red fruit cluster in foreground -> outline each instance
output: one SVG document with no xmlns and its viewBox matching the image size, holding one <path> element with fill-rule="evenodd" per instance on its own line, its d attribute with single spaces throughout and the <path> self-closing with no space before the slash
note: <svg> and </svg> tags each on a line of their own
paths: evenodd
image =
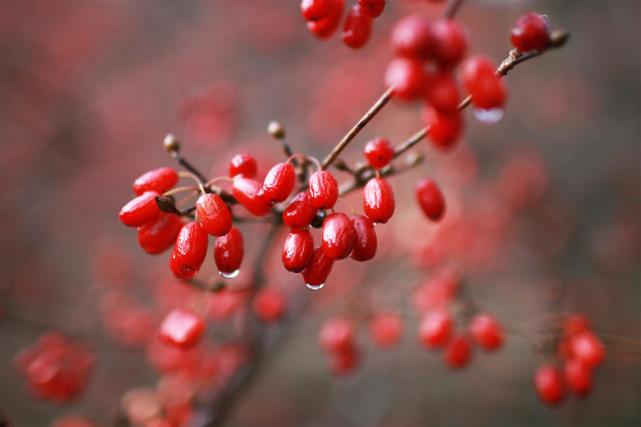
<svg viewBox="0 0 641 427">
<path fill-rule="evenodd" d="M 25 377 L 32 392 L 39 397 L 59 402 L 67 402 L 82 392 L 86 386 L 94 364 L 94 358 L 92 352 L 84 346 L 57 332 L 47 332 L 38 339 L 35 345 L 20 352 L 16 357 L 15 361 L 19 370 Z"/>
<path fill-rule="evenodd" d="M 593 372 L 602 362 L 605 356 L 605 349 L 599 338 L 591 331 L 588 320 L 584 317 L 579 315 L 571 315 L 566 317 L 564 325 L 564 333 L 562 339 L 559 343 L 557 357 L 563 368 L 559 368 L 552 364 L 545 364 L 539 367 L 535 374 L 534 379 L 535 386 L 541 400 L 545 403 L 553 406 L 559 404 L 564 400 L 568 390 L 581 397 L 589 393 L 593 385 Z"/>
<path fill-rule="evenodd" d="M 359 48 L 365 45 L 371 36 L 373 20 L 381 15 L 385 6 L 386 0 L 359 0 L 348 9 L 343 25 L 342 39 L 345 45 L 352 48 Z M 330 38 L 339 27 L 344 14 L 345 0 L 301 0 L 301 11 L 304 18 L 307 22 L 307 27 L 313 35 L 322 40 Z"/>
</svg>

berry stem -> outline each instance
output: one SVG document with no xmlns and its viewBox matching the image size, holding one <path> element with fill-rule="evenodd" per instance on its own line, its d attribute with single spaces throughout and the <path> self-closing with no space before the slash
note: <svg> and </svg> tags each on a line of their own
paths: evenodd
<svg viewBox="0 0 641 427">
<path fill-rule="evenodd" d="M 456 14 L 459 8 L 465 0 L 449 0 L 444 9 L 443 13 L 443 17 L 448 19 L 452 19 Z"/>
</svg>

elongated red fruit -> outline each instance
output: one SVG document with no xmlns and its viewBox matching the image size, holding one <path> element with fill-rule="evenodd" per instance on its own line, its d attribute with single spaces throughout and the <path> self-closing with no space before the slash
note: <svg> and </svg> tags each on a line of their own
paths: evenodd
<svg viewBox="0 0 641 427">
<path fill-rule="evenodd" d="M 183 349 L 193 348 L 200 340 L 205 330 L 205 322 L 199 316 L 192 312 L 182 309 L 174 309 L 166 316 L 161 325 L 159 331 L 158 336 L 161 341 L 165 343 Z"/>
<path fill-rule="evenodd" d="M 209 235 L 216 236 L 221 236 L 228 233 L 232 226 L 232 216 L 229 208 L 219 195 L 211 193 L 200 195 L 196 203 L 196 220 Z"/>
<path fill-rule="evenodd" d="M 282 202 L 288 198 L 294 186 L 296 177 L 294 167 L 288 162 L 283 162 L 272 167 L 265 177 L 263 185 L 263 194 L 265 199 L 269 202 Z"/>
<path fill-rule="evenodd" d="M 307 191 L 303 191 L 294 197 L 287 208 L 284 211 L 282 217 L 285 224 L 293 229 L 304 228 L 310 225 L 314 218 L 317 210 L 311 206 L 309 192 Z"/>
<path fill-rule="evenodd" d="M 158 207 L 155 199 L 160 194 L 154 191 L 147 191 L 131 200 L 120 210 L 119 215 L 121 222 L 130 227 L 139 227 L 154 221 L 159 217 L 161 212 Z"/>
<path fill-rule="evenodd" d="M 346 46 L 353 48 L 359 48 L 365 45 L 369 39 L 371 35 L 372 21 L 372 17 L 367 15 L 363 9 L 359 5 L 355 5 L 350 9 L 344 24 L 342 38 Z"/>
<path fill-rule="evenodd" d="M 301 0 L 301 12 L 306 21 L 317 21 L 322 19 L 326 17 L 330 12 L 333 4 L 333 0 Z"/>
<path fill-rule="evenodd" d="M 487 314 L 479 314 L 472 319 L 469 326 L 469 330 L 473 338 L 478 345 L 487 351 L 494 351 L 499 349 L 503 343 L 503 329 L 498 321 L 493 317 Z"/>
<path fill-rule="evenodd" d="M 257 162 L 251 155 L 247 154 L 237 154 L 230 160 L 229 167 L 229 176 L 233 178 L 239 175 L 245 178 L 254 178 L 257 173 Z"/>
<path fill-rule="evenodd" d="M 472 347 L 468 338 L 466 335 L 460 334 L 461 335 L 454 336 L 448 344 L 444 351 L 443 358 L 446 364 L 453 369 L 462 369 L 470 362 L 472 355 Z"/>
<path fill-rule="evenodd" d="M 344 213 L 333 213 L 326 217 L 323 223 L 322 230 L 322 249 L 326 256 L 332 259 L 342 259 L 348 257 L 352 251 L 354 243 L 355 235 L 354 229 L 351 221 Z"/>
<path fill-rule="evenodd" d="M 170 248 L 175 242 L 183 223 L 179 216 L 169 213 L 162 213 L 156 221 L 142 226 L 138 228 L 138 241 L 143 250 L 150 254 L 158 254 Z"/>
<path fill-rule="evenodd" d="M 195 222 L 190 222 L 182 227 L 178 235 L 175 246 L 170 259 L 170 267 L 175 276 L 180 279 L 189 280 L 196 276 L 205 258 L 208 244 L 208 238 L 207 234 L 201 226 Z"/>
<path fill-rule="evenodd" d="M 262 186 L 258 181 L 252 179 L 241 177 L 236 177 L 233 182 L 232 189 L 232 193 L 236 200 L 251 213 L 257 216 L 265 216 L 271 209 L 271 204 L 264 198 Z"/>
<path fill-rule="evenodd" d="M 507 90 L 501 77 L 496 74 L 494 65 L 489 59 L 483 56 L 478 55 L 471 58 L 465 62 L 462 73 L 464 85 L 472 97 L 472 104 L 477 107 L 483 109 L 502 108 L 505 103 L 507 95 Z"/>
<path fill-rule="evenodd" d="M 315 209 L 329 209 L 333 208 L 338 198 L 338 183 L 334 176 L 329 171 L 317 171 L 309 178 L 309 193 L 311 206 Z"/>
<path fill-rule="evenodd" d="M 311 262 L 314 254 L 313 237 L 309 230 L 305 229 L 300 229 L 298 230 L 292 230 L 288 235 L 284 243 L 282 251 L 282 260 L 283 264 L 288 271 L 295 272 L 302 272 Z"/>
<path fill-rule="evenodd" d="M 362 9 L 364 14 L 369 17 L 373 18 L 377 18 L 382 14 L 385 7 L 386 0 L 358 0 L 358 6 Z"/>
<path fill-rule="evenodd" d="M 136 195 L 140 195 L 147 191 L 155 191 L 159 193 L 163 193 L 169 190 L 175 186 L 178 180 L 178 173 L 173 169 L 168 167 L 164 167 L 149 171 L 137 178 L 132 185 L 133 190 Z"/>
<path fill-rule="evenodd" d="M 424 118 L 426 125 L 429 129 L 428 136 L 434 145 L 441 150 L 446 151 L 454 147 L 460 135 L 463 128 L 463 121 L 461 113 L 457 110 L 447 114 L 439 112 L 432 107 L 425 108 Z"/>
<path fill-rule="evenodd" d="M 362 215 L 357 215 L 351 219 L 355 235 L 351 258 L 357 261 L 367 261 L 371 259 L 375 256 L 377 248 L 377 238 L 374 225 L 370 219 Z"/>
<path fill-rule="evenodd" d="M 318 20 L 308 21 L 307 24 L 308 29 L 318 38 L 322 40 L 330 37 L 338 29 L 343 14 L 344 6 L 344 0 L 331 0 L 330 12 L 323 18 Z"/>
<path fill-rule="evenodd" d="M 320 286 L 324 284 L 333 266 L 333 260 L 325 255 L 323 250 L 320 247 L 315 249 L 312 260 L 308 267 L 304 270 L 302 274 L 306 284 L 313 286 Z"/>
<path fill-rule="evenodd" d="M 230 275 L 236 272 L 240 268 L 244 254 L 244 241 L 241 232 L 233 226 L 230 231 L 225 235 L 216 239 L 214 254 L 214 258 L 218 269 L 221 273 Z"/>
<path fill-rule="evenodd" d="M 565 388 L 563 384 L 562 374 L 552 365 L 542 365 L 537 371 L 534 378 L 535 388 L 541 400 L 545 403 L 552 406 L 556 405 L 562 402 L 565 396 Z"/>
<path fill-rule="evenodd" d="M 451 337 L 453 328 L 453 322 L 451 316 L 448 312 L 440 310 L 428 312 L 421 321 L 419 328 L 419 336 L 424 346 L 431 349 L 442 347 L 448 343 Z"/>
<path fill-rule="evenodd" d="M 364 189 L 364 213 L 371 221 L 379 223 L 386 223 L 393 215 L 395 208 L 395 203 L 393 189 L 385 179 L 381 178 L 374 178 L 369 180 Z"/>
<path fill-rule="evenodd" d="M 442 192 L 436 183 L 430 179 L 424 179 L 418 182 L 415 195 L 419 205 L 426 216 L 433 221 L 438 221 L 443 217 L 445 210 L 445 201 Z"/>
</svg>

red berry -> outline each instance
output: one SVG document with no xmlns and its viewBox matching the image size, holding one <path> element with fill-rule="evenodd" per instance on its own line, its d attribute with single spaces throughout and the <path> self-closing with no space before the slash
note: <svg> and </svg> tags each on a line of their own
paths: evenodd
<svg viewBox="0 0 641 427">
<path fill-rule="evenodd" d="M 453 328 L 453 322 L 449 312 L 438 310 L 429 312 L 422 318 L 419 327 L 419 336 L 424 346 L 431 349 L 445 346 L 449 342 Z"/>
<path fill-rule="evenodd" d="M 217 268 L 223 274 L 230 275 L 235 273 L 240 268 L 244 254 L 244 243 L 242 234 L 237 228 L 232 227 L 230 231 L 225 235 L 216 239 L 214 253 L 214 257 Z"/>
<path fill-rule="evenodd" d="M 322 19 L 326 17 L 330 12 L 333 4 L 333 0 L 301 0 L 301 12 L 304 18 L 308 21 L 317 21 Z"/>
<path fill-rule="evenodd" d="M 340 23 L 342 17 L 344 6 L 344 0 L 331 0 L 331 5 L 329 13 L 324 18 L 314 21 L 308 21 L 307 24 L 308 29 L 319 39 L 327 39 L 336 31 Z"/>
<path fill-rule="evenodd" d="M 390 62 L 385 72 L 385 84 L 390 87 L 394 85 L 394 98 L 404 101 L 411 101 L 420 99 L 423 97 L 426 85 L 426 75 L 422 63 L 417 60 L 405 58 L 396 58 Z"/>
<path fill-rule="evenodd" d="M 334 176 L 329 171 L 317 171 L 309 178 L 309 187 L 310 205 L 315 209 L 329 209 L 333 208 L 338 198 L 338 191 L 339 193 L 338 183 Z"/>
<path fill-rule="evenodd" d="M 191 279 L 196 276 L 205 258 L 208 244 L 208 238 L 207 234 L 201 226 L 195 222 L 190 222 L 182 227 L 178 235 L 175 246 L 170 259 L 170 266 L 173 273 L 177 278 L 187 280 Z"/>
<path fill-rule="evenodd" d="M 464 368 L 470 362 L 472 355 L 472 347 L 466 335 L 460 334 L 452 338 L 445 349 L 443 355 L 443 359 L 450 368 L 457 369 Z"/>
<path fill-rule="evenodd" d="M 503 81 L 500 76 L 496 74 L 494 66 L 490 60 L 482 56 L 475 56 L 466 61 L 463 68 L 463 81 L 466 89 L 472 97 L 472 104 L 481 109 L 502 108 L 505 103 L 507 92 Z"/>
<path fill-rule="evenodd" d="M 305 283 L 311 286 L 316 287 L 323 286 L 332 268 L 334 260 L 325 255 L 324 251 L 320 247 L 315 249 L 312 260 L 308 267 L 302 273 Z"/>
<path fill-rule="evenodd" d="M 349 375 L 358 367 L 360 360 L 360 354 L 359 350 L 355 345 L 345 350 L 335 353 L 330 354 L 330 368 L 333 374 L 338 376 Z"/>
<path fill-rule="evenodd" d="M 196 221 L 200 224 L 207 234 L 214 236 L 221 236 L 228 233 L 232 226 L 232 216 L 230 210 L 221 197 L 216 194 L 208 193 L 200 196 L 196 203 Z"/>
<path fill-rule="evenodd" d="M 441 113 L 433 108 L 426 108 L 424 117 L 426 125 L 429 129 L 428 135 L 433 144 L 441 150 L 448 150 L 454 146 L 458 139 L 463 127 L 462 115 L 458 110 L 452 113 L 448 114 Z"/>
<path fill-rule="evenodd" d="M 339 317 L 328 320 L 324 323 L 319 333 L 319 342 L 322 349 L 328 352 L 335 353 L 348 351 L 355 346 L 355 330 L 354 323 L 348 318 Z"/>
<path fill-rule="evenodd" d="M 149 171 L 137 178 L 134 182 L 132 187 L 135 194 L 140 195 L 147 191 L 154 191 L 159 193 L 163 193 L 169 190 L 175 186 L 178 180 L 178 173 L 173 169 L 168 167 L 164 167 Z"/>
<path fill-rule="evenodd" d="M 447 114 L 456 112 L 460 99 L 458 86 L 453 74 L 449 72 L 439 72 L 430 77 L 430 81 L 426 93 L 428 102 L 439 112 Z"/>
<path fill-rule="evenodd" d="M 566 361 L 564 372 L 566 381 L 571 390 L 578 395 L 583 396 L 589 393 L 592 387 L 592 370 L 588 364 L 579 359 L 573 359 Z"/>
<path fill-rule="evenodd" d="M 286 307 L 286 300 L 284 295 L 279 290 L 267 288 L 258 292 L 253 302 L 253 311 L 258 318 L 264 322 L 269 323 L 273 323 L 279 321 L 284 315 Z"/>
<path fill-rule="evenodd" d="M 589 330 L 590 328 L 589 320 L 585 316 L 579 315 L 570 315 L 565 319 L 564 326 L 566 336 L 570 337 Z"/>
<path fill-rule="evenodd" d="M 453 68 L 459 64 L 465 56 L 467 49 L 467 37 L 464 29 L 458 22 L 447 19 L 442 19 L 433 23 L 431 28 L 433 36 L 435 40 L 435 47 L 432 55 L 434 60 L 440 67 L 449 69 Z"/>
<path fill-rule="evenodd" d="M 342 38 L 346 46 L 353 48 L 359 48 L 365 45 L 365 43 L 370 39 L 372 24 L 372 18 L 366 14 L 363 8 L 358 5 L 354 5 L 350 10 L 344 24 Z"/>
<path fill-rule="evenodd" d="M 511 32 L 511 42 L 520 52 L 540 51 L 545 50 L 549 42 L 549 24 L 547 20 L 544 16 L 534 12 L 530 12 L 518 18 Z"/>
<path fill-rule="evenodd" d="M 283 222 L 288 226 L 295 229 L 298 228 L 304 228 L 310 225 L 316 214 L 316 210 L 311 206 L 309 192 L 303 191 L 294 197 L 287 208 L 283 211 Z"/>
<path fill-rule="evenodd" d="M 380 138 L 376 138 L 367 143 L 364 149 L 364 155 L 371 166 L 376 169 L 380 169 L 388 165 L 394 157 L 394 148 L 388 139 Z"/>
<path fill-rule="evenodd" d="M 183 349 L 187 349 L 193 347 L 199 343 L 205 330 L 205 322 L 197 315 L 190 311 L 182 309 L 174 309 L 164 319 L 160 327 L 158 336 L 161 341 L 167 344 Z"/>
<path fill-rule="evenodd" d="M 245 178 L 254 178 L 257 173 L 257 162 L 251 155 L 247 154 L 237 154 L 230 160 L 229 167 L 229 176 L 233 178 L 238 175 L 239 175 Z"/>
<path fill-rule="evenodd" d="M 375 231 L 374 225 L 370 219 L 362 215 L 357 215 L 352 218 L 352 224 L 355 234 L 353 248 L 351 255 L 351 258 L 357 261 L 367 261 L 371 259 L 375 256 L 377 248 L 377 237 Z"/>
<path fill-rule="evenodd" d="M 131 200 L 120 210 L 119 215 L 121 222 L 130 227 L 138 227 L 153 222 L 159 217 L 161 212 L 158 207 L 156 202 L 156 198 L 160 194 L 154 191 L 148 191 Z"/>
<path fill-rule="evenodd" d="M 342 259 L 348 257 L 352 251 L 354 243 L 355 235 L 354 229 L 350 220 L 344 213 L 333 213 L 326 217 L 323 222 L 322 231 L 322 249 L 326 256 L 332 259 Z"/>
<path fill-rule="evenodd" d="M 476 342 L 479 346 L 488 351 L 494 351 L 500 348 L 503 343 L 503 329 L 496 319 L 489 315 L 485 314 L 480 314 L 473 318 L 469 325 L 469 331 Z"/>
<path fill-rule="evenodd" d="M 238 177 L 234 179 L 232 187 L 232 194 L 239 203 L 251 213 L 257 216 L 265 216 L 271 209 L 271 203 L 267 201 L 263 194 L 263 187 L 258 181 L 251 179 L 242 177 Z"/>
<path fill-rule="evenodd" d="M 382 14 L 385 7 L 386 0 L 358 0 L 358 5 L 362 9 L 364 14 L 369 17 L 374 18 L 378 17 Z"/>
<path fill-rule="evenodd" d="M 288 235 L 284 243 L 282 251 L 282 260 L 283 264 L 288 271 L 295 272 L 302 272 L 311 262 L 314 254 L 313 237 L 309 230 L 305 229 L 300 229 L 298 230 L 292 230 Z"/>
<path fill-rule="evenodd" d="M 370 336 L 375 345 L 381 348 L 388 348 L 397 344 L 401 336 L 403 326 L 403 322 L 400 316 L 394 313 L 378 313 L 372 320 L 370 324 Z"/>
<path fill-rule="evenodd" d="M 175 242 L 183 223 L 179 216 L 169 213 L 161 213 L 160 217 L 154 222 L 144 225 L 138 228 L 138 240 L 139 244 L 144 251 L 150 254 L 157 254 L 163 252 L 171 247 Z"/>
<path fill-rule="evenodd" d="M 534 378 L 535 386 L 537 392 L 541 400 L 548 405 L 556 405 L 564 400 L 565 392 L 561 375 L 555 367 L 550 365 L 542 365 L 537 371 Z"/>
<path fill-rule="evenodd" d="M 274 202 L 278 203 L 282 202 L 288 198 L 294 186 L 296 178 L 294 167 L 288 162 L 283 162 L 272 167 L 265 177 L 263 185 L 263 197 L 269 202 Z"/>
<path fill-rule="evenodd" d="M 431 31 L 431 28 L 427 20 L 420 16 L 416 15 L 411 15 L 404 18 L 397 23 L 392 30 L 391 39 L 395 55 L 418 60 L 426 60 L 431 54 L 435 45 L 435 41 Z"/>
<path fill-rule="evenodd" d="M 379 223 L 386 223 L 393 215 L 395 208 L 393 189 L 385 179 L 381 178 L 373 178 L 368 181 L 364 188 L 364 212 L 367 217 L 374 222 Z"/>
<path fill-rule="evenodd" d="M 430 179 L 424 179 L 418 182 L 415 195 L 419 205 L 426 216 L 433 221 L 439 221 L 444 215 L 446 204 L 442 192 L 436 183 Z"/>
<path fill-rule="evenodd" d="M 591 332 L 587 331 L 578 334 L 570 338 L 569 347 L 570 354 L 574 357 L 581 360 L 591 367 L 595 367 L 601 364 L 604 358 L 605 352 L 603 345 L 597 336 Z"/>
</svg>

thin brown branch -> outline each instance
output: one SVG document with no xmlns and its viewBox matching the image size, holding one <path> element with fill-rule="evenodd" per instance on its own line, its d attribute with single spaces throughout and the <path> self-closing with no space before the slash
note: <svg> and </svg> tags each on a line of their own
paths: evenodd
<svg viewBox="0 0 641 427">
<path fill-rule="evenodd" d="M 462 4 L 464 0 L 449 0 L 444 9 L 443 16 L 444 18 L 451 19 L 455 16 L 459 8 Z"/>
</svg>

